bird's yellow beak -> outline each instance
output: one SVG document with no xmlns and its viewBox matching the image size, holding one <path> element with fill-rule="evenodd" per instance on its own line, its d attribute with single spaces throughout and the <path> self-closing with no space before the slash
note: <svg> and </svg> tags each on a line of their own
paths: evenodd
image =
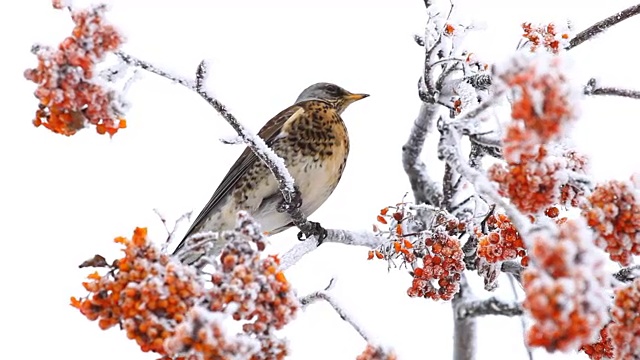
<svg viewBox="0 0 640 360">
<path fill-rule="evenodd" d="M 369 94 L 347 94 L 349 95 L 345 95 L 344 98 L 345 99 L 349 102 L 354 102 L 365 98 L 369 96 Z"/>
</svg>

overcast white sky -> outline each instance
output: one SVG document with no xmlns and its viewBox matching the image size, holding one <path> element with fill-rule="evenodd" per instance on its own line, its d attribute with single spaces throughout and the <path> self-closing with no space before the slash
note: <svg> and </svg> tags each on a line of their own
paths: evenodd
<svg viewBox="0 0 640 360">
<path fill-rule="evenodd" d="M 3 38 L 2 80 L 3 128 L 0 132 L 0 210 L 4 248 L 0 269 L 3 287 L 0 314 L 5 356 L 27 358 L 62 356 L 68 359 L 156 359 L 154 354 L 142 354 L 119 330 L 101 331 L 68 305 L 70 295 L 84 295 L 80 284 L 86 273 L 76 265 L 97 252 L 111 259 L 119 255 L 112 237 L 131 234 L 135 226 L 147 226 L 155 239 L 164 239 L 164 229 L 151 209 L 158 208 L 171 220 L 188 211 L 199 211 L 243 148 L 222 144 L 216 139 L 233 134 L 231 129 L 199 96 L 148 73 L 130 90 L 133 107 L 127 116 L 129 128 L 110 139 L 86 130 L 69 139 L 32 126 L 30 121 L 36 108 L 32 85 L 22 78 L 23 70 L 36 64 L 28 49 L 35 42 L 55 45 L 71 31 L 68 15 L 51 9 L 49 0 L 22 0 L 0 11 L 0 28 Z M 422 33 L 426 18 L 422 0 L 280 0 L 264 1 L 235 0 L 129 1 L 115 0 L 108 18 L 128 36 L 125 51 L 189 77 L 202 57 L 213 61 L 210 87 L 244 124 L 257 131 L 266 120 L 293 102 L 303 88 L 316 81 L 332 81 L 354 92 L 368 92 L 371 97 L 350 107 L 344 115 L 351 136 L 352 150 L 343 180 L 329 201 L 310 218 L 332 228 L 369 229 L 379 209 L 396 202 L 410 189 L 400 162 L 400 151 L 419 106 L 415 85 L 421 70 L 422 50 L 412 40 L 413 33 Z M 446 359 L 451 357 L 451 316 L 449 304 L 409 298 L 404 294 L 411 281 L 406 272 L 387 271 L 385 262 L 366 261 L 366 249 L 325 244 L 286 273 L 301 295 L 325 287 L 333 275 L 339 280 L 332 294 L 377 340 L 396 349 L 401 359 Z M 466 47 L 489 61 L 501 61 L 516 47 L 522 21 L 572 20 L 577 30 L 634 3 L 634 1 L 587 2 L 575 0 L 551 1 L 458 1 L 457 16 L 484 24 L 487 29 L 470 37 Z M 636 149 L 640 104 L 629 99 L 588 99 L 581 105 L 584 115 L 576 127 L 576 146 L 592 156 L 595 175 L 599 178 L 625 178 L 640 168 L 640 160 L 631 149 Z M 640 17 L 625 22 L 590 43 L 573 50 L 574 80 L 581 84 L 594 75 L 604 84 L 640 88 L 635 44 L 640 28 Z M 364 349 L 365 342 L 325 304 L 314 304 L 283 332 L 292 341 L 292 359 L 352 359 Z M 480 321 L 479 359 L 524 359 L 518 319 L 487 318 Z M 295 229 L 274 237 L 270 252 L 282 252 L 295 244 Z M 536 354 L 536 359 L 578 359 L 586 356 Z M 498 296 L 511 297 L 506 280 Z M 425 158 L 440 171 L 433 152 Z M 481 297 L 490 295 L 480 290 L 476 294 Z M 432 138 L 427 149 L 435 149 Z"/>
</svg>

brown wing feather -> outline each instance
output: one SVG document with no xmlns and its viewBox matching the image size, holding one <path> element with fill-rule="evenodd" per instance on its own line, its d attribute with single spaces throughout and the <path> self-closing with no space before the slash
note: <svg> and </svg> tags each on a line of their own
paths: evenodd
<svg viewBox="0 0 640 360">
<path fill-rule="evenodd" d="M 188 237 L 201 230 L 202 225 L 212 212 L 218 211 L 218 207 L 227 195 L 246 171 L 249 168 L 257 161 L 260 161 L 253 151 L 248 146 L 233 165 L 220 184 L 208 202 L 197 217 L 187 232 L 185 236 L 175 250 L 174 254 L 180 250 L 184 245 L 185 241 Z M 264 125 L 258 134 L 265 142 L 270 147 L 281 132 L 283 127 L 286 122 L 298 116 L 303 107 L 296 105 L 292 105 L 275 116 Z"/>
</svg>

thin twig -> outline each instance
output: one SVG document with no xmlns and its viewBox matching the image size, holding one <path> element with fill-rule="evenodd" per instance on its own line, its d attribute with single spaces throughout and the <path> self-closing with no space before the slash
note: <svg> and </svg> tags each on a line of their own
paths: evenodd
<svg viewBox="0 0 640 360">
<path fill-rule="evenodd" d="M 324 291 L 317 291 L 301 298 L 300 302 L 304 308 L 311 304 L 320 300 L 326 301 L 334 309 L 341 319 L 345 321 L 353 327 L 364 340 L 369 344 L 371 337 L 368 336 L 360 325 L 356 323 L 354 319 L 347 314 L 345 310 L 340 307 L 338 303 L 329 294 Z"/>
<path fill-rule="evenodd" d="M 520 318 L 521 328 L 523 336 L 523 344 L 527 352 L 529 360 L 533 360 L 533 354 L 526 340 L 526 321 L 524 316 Z M 515 301 L 518 302 L 519 299 L 518 292 L 516 285 L 517 281 L 521 287 L 523 285 L 512 275 L 508 275 L 509 281 Z"/>
<path fill-rule="evenodd" d="M 640 13 L 640 4 L 632 6 L 596 23 L 578 34 L 570 40 L 569 44 L 564 49 L 569 50 L 581 44 L 614 25 L 623 21 Z"/>
<path fill-rule="evenodd" d="M 583 91 L 585 95 L 592 95 L 613 96 L 617 96 L 630 98 L 635 99 L 640 99 L 640 91 L 613 87 L 601 87 L 597 86 L 597 82 L 595 78 L 591 78 L 588 82 Z"/>
</svg>

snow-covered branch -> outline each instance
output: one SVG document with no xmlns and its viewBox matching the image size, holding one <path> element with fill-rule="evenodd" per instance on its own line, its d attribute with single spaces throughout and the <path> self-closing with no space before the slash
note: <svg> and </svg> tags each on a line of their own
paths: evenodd
<svg viewBox="0 0 640 360">
<path fill-rule="evenodd" d="M 608 17 L 596 23 L 579 33 L 569 41 L 569 45 L 564 49 L 569 50 L 581 44 L 614 25 L 623 21 L 640 13 L 640 4 L 637 4 Z"/>
<path fill-rule="evenodd" d="M 522 234 L 526 234 L 530 227 L 529 222 L 513 205 L 509 203 L 500 195 L 495 187 L 484 174 L 468 165 L 466 159 L 462 154 L 460 144 L 461 134 L 454 124 L 444 124 L 441 128 L 441 137 L 438 149 L 439 157 L 451 165 L 454 169 L 468 180 L 475 188 L 478 193 L 485 196 L 504 210 L 514 224 Z M 466 117 L 472 118 L 480 114 L 482 109 L 486 109 L 492 101 L 487 100 L 476 109 L 469 112 L 467 116 L 461 116 L 457 121 Z M 499 96 L 502 94 L 496 94 L 495 97 Z"/>
<path fill-rule="evenodd" d="M 409 179 L 416 202 L 417 203 L 425 203 L 430 205 L 439 206 L 442 199 L 442 194 L 437 184 L 429 177 L 425 163 L 420 158 L 426 138 L 429 129 L 433 123 L 438 112 L 438 104 L 422 103 L 419 114 L 414 123 L 407 141 L 402 148 L 402 160 L 404 169 Z"/>
<path fill-rule="evenodd" d="M 636 99 L 640 99 L 640 91 L 620 88 L 614 87 L 602 87 L 598 86 L 595 78 L 591 78 L 588 82 L 584 89 L 584 95 L 594 95 L 615 96 L 626 97 Z"/>
<path fill-rule="evenodd" d="M 327 229 L 327 237 L 322 241 L 325 242 L 339 243 L 348 245 L 363 246 L 369 248 L 375 248 L 381 244 L 381 239 L 370 232 L 361 231 L 361 232 L 350 231 L 338 229 Z M 297 244 L 289 250 L 281 257 L 280 266 L 280 270 L 285 270 L 296 263 L 305 255 L 314 250 L 319 246 L 318 242 L 311 239 Z"/>
<path fill-rule="evenodd" d="M 455 316 L 459 319 L 489 315 L 518 316 L 523 314 L 523 310 L 520 304 L 513 302 L 506 302 L 493 297 L 481 300 L 473 300 L 459 303 L 455 310 L 456 310 Z"/>
<path fill-rule="evenodd" d="M 624 268 L 613 274 L 614 278 L 615 278 L 620 281 L 625 282 L 630 282 L 640 277 L 640 265 L 636 265 Z"/>
<path fill-rule="evenodd" d="M 326 291 L 330 289 L 336 279 L 332 279 L 329 285 L 325 290 L 321 291 L 317 291 L 298 299 L 304 308 L 311 304 L 321 300 L 326 301 L 335 311 L 339 315 L 341 319 L 345 321 L 352 326 L 367 343 L 369 343 L 371 338 L 367 335 L 362 327 L 351 317 L 347 313 L 336 301 L 333 297 L 329 295 Z"/>
<path fill-rule="evenodd" d="M 477 323 L 474 317 L 459 317 L 456 309 L 473 297 L 471 289 L 464 274 L 462 274 L 459 291 L 454 297 L 452 301 L 452 306 L 454 317 L 454 333 L 453 356 L 453 360 L 474 360 L 477 352 L 476 347 Z"/>
</svg>

